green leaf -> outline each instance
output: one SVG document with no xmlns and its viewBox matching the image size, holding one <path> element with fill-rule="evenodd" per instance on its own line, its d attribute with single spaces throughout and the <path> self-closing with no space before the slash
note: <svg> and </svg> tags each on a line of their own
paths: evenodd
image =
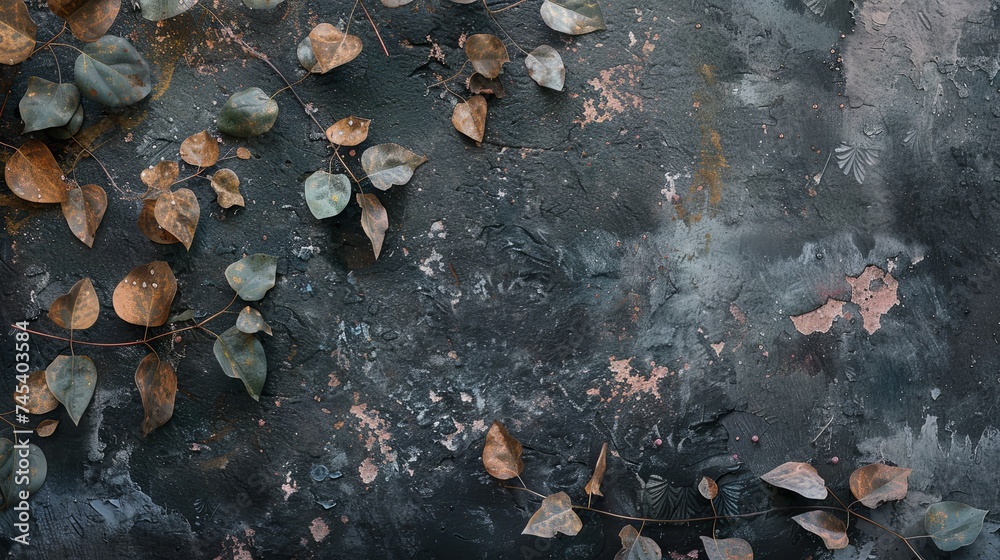
<svg viewBox="0 0 1000 560">
<path fill-rule="evenodd" d="M 242 0 L 244 5 L 252 9 L 272 9 L 276 7 L 281 4 L 285 0 Z"/>
<path fill-rule="evenodd" d="M 947 501 L 933 504 L 928 507 L 925 516 L 925 530 L 930 535 L 935 545 L 942 551 L 953 551 L 970 544 L 976 540 L 982 530 L 984 518 L 988 511 L 975 508 L 959 502 Z"/>
<path fill-rule="evenodd" d="M 83 96 L 97 103 L 110 107 L 124 107 L 137 103 L 148 95 L 151 90 L 150 66 L 133 45 L 123 38 L 111 35 L 105 35 L 95 42 L 85 45 L 75 64 L 75 83 Z"/>
<path fill-rule="evenodd" d="M 305 182 L 305 196 L 307 204 L 314 217 L 321 219 L 336 216 L 346 208 L 350 200 L 351 190 L 351 185 L 347 176 L 343 174 L 333 174 L 320 170 L 309 176 Z"/>
<path fill-rule="evenodd" d="M 40 448 L 33 444 L 29 444 L 24 448 L 17 447 L 10 440 L 0 439 L 0 489 L 3 495 L 4 501 L 2 509 L 6 510 L 21 503 L 20 492 L 25 491 L 32 495 L 40 489 L 47 476 L 47 461 L 44 454 Z M 26 477 L 18 462 L 22 459 L 26 459 L 28 464 Z M 22 452 L 27 452 L 27 457 L 20 456 Z"/>
<path fill-rule="evenodd" d="M 61 127 L 69 123 L 74 115 L 80 107 L 80 92 L 74 84 L 67 83 L 59 84 L 31 75 L 28 79 L 28 88 L 19 103 L 20 115 L 25 124 L 22 134 L 52 128 Z"/>
<path fill-rule="evenodd" d="M 563 90 L 565 79 L 565 68 L 560 55 L 555 49 L 547 45 L 541 45 L 526 56 L 525 63 L 530 77 L 541 86 L 558 91 Z"/>
<path fill-rule="evenodd" d="M 83 106 L 81 103 L 77 108 L 68 123 L 60 127 L 47 129 L 44 132 L 53 138 L 60 140 L 67 140 L 78 132 L 82 127 L 84 116 Z"/>
<path fill-rule="evenodd" d="M 381 190 L 386 190 L 395 185 L 403 185 L 409 181 L 415 169 L 428 160 L 425 156 L 420 156 L 401 146 L 393 143 L 386 143 L 370 147 L 363 152 L 361 159 L 362 166 L 373 186 Z"/>
<path fill-rule="evenodd" d="M 46 383 L 53 394 L 59 402 L 63 404 L 73 421 L 77 426 L 83 413 L 89 405 L 96 388 L 97 372 L 93 362 L 88 356 L 69 356 L 59 355 L 46 369 Z"/>
<path fill-rule="evenodd" d="M 243 381 L 247 391 L 253 399 L 259 401 L 261 391 L 265 382 L 267 372 L 266 357 L 262 346 L 256 336 L 242 332 L 235 326 L 218 336 L 213 348 L 215 356 L 226 375 Z"/>
<path fill-rule="evenodd" d="M 219 131 L 232 136 L 241 137 L 250 137 L 262 135 L 271 129 L 276 121 L 279 110 L 277 103 L 273 100 L 262 90 L 256 87 L 252 87 L 233 94 L 226 102 L 220 112 L 217 122 Z"/>
<path fill-rule="evenodd" d="M 228 266 L 225 273 L 229 285 L 235 290 L 240 298 L 246 301 L 257 301 L 263 298 L 267 291 L 275 286 L 277 262 L 277 257 L 264 254 L 255 254 L 246 257 Z"/>
<path fill-rule="evenodd" d="M 604 19 L 599 3 L 595 0 L 545 0 L 540 10 L 543 21 L 553 30 L 572 35 L 579 35 L 605 29 Z"/>
<path fill-rule="evenodd" d="M 198 3 L 198 0 L 139 0 L 142 15 L 145 19 L 153 21 L 159 21 L 171 18 L 187 11 Z"/>
<path fill-rule="evenodd" d="M 298 59 L 303 68 L 310 71 L 318 62 L 313 51 L 310 39 L 307 35 L 301 40 L 297 46 L 296 53 Z"/>
<path fill-rule="evenodd" d="M 272 336 L 272 329 L 266 322 L 259 311 L 247 305 L 240 313 L 237 319 L 236 328 L 242 332 L 248 334 L 254 334 L 258 332 L 264 332 Z"/>
</svg>

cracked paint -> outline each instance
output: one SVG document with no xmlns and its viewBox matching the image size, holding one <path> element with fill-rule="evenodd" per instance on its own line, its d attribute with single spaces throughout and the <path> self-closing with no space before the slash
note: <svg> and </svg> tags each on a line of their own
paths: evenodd
<svg viewBox="0 0 1000 560">
<path fill-rule="evenodd" d="M 882 315 L 888 312 L 891 308 L 899 303 L 897 295 L 898 283 L 892 276 L 876 266 L 870 265 L 857 277 L 845 277 L 846 281 L 852 286 L 851 302 L 859 306 L 865 329 L 871 335 L 881 327 L 880 322 Z"/>
</svg>

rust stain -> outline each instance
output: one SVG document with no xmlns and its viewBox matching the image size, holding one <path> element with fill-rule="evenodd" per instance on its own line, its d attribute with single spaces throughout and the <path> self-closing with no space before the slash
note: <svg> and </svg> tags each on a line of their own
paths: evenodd
<svg viewBox="0 0 1000 560">
<path fill-rule="evenodd" d="M 675 204 L 677 217 L 689 225 L 699 222 L 707 209 L 710 216 L 714 216 L 722 199 L 724 170 L 729 167 L 724 154 L 721 135 L 716 128 L 719 96 L 715 90 L 717 83 L 712 66 L 703 65 L 697 69 L 706 86 L 692 93 L 694 111 L 701 131 L 701 137 L 698 166 L 693 176 L 693 180 L 686 197 L 677 197 Z"/>
</svg>

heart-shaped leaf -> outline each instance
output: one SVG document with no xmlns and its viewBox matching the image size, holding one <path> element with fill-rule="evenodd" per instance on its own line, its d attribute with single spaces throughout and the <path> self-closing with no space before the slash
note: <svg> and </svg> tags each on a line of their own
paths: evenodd
<svg viewBox="0 0 1000 560">
<path fill-rule="evenodd" d="M 25 0 L 0 0 L 0 63 L 8 65 L 15 65 L 27 59 L 34 50 L 37 27 L 31 18 Z"/>
<path fill-rule="evenodd" d="M 482 141 L 485 130 L 485 124 L 487 113 L 487 104 L 485 98 L 479 94 L 470 98 L 465 102 L 457 104 L 454 109 L 452 117 L 452 123 L 456 130 L 478 142 Z"/>
<path fill-rule="evenodd" d="M 582 521 L 572 508 L 570 497 L 564 491 L 549 496 L 544 499 L 541 506 L 530 519 L 522 533 L 547 538 L 552 538 L 558 533 L 562 533 L 568 536 L 575 536 L 582 528 Z"/>
<path fill-rule="evenodd" d="M 604 19 L 599 3 L 595 0 L 545 0 L 540 9 L 543 21 L 553 30 L 572 35 L 579 35 L 605 29 Z"/>
<path fill-rule="evenodd" d="M 46 382 L 50 390 L 59 402 L 63 404 L 74 423 L 78 425 L 81 417 L 89 404 L 96 389 L 97 371 L 95 365 L 88 356 L 67 356 L 61 355 L 56 357 L 46 370 Z"/>
<path fill-rule="evenodd" d="M 165 192 L 169 192 L 170 188 L 179 174 L 179 164 L 175 161 L 170 161 L 164 160 L 159 162 L 154 166 L 142 170 L 140 177 L 143 183 L 147 185 L 148 189 L 143 196 L 144 199 L 155 199 Z"/>
<path fill-rule="evenodd" d="M 474 94 L 492 95 L 499 99 L 505 97 L 505 91 L 501 81 L 497 78 L 488 78 L 478 73 L 473 73 L 469 78 L 466 85 L 470 92 Z"/>
<path fill-rule="evenodd" d="M 236 151 L 237 158 L 244 160 L 249 160 L 252 155 L 249 149 L 243 147 L 239 147 Z"/>
<path fill-rule="evenodd" d="M 244 5 L 252 9 L 272 9 L 276 7 L 281 4 L 285 0 L 242 0 Z"/>
<path fill-rule="evenodd" d="M 263 298 L 268 290 L 274 287 L 276 279 L 277 257 L 265 254 L 253 254 L 229 265 L 225 271 L 225 275 L 230 286 L 240 298 L 246 301 L 257 301 Z"/>
<path fill-rule="evenodd" d="M 2 509 L 7 509 L 21 503 L 20 494 L 25 491 L 30 495 L 38 491 L 45 481 L 47 474 L 47 462 L 44 454 L 41 449 L 34 444 L 28 444 L 26 449 L 15 449 L 13 443 L 3 438 L 0 442 L 0 451 L 4 460 L 0 472 L 3 478 L 0 482 L 0 489 L 5 499 Z M 27 460 L 27 468 L 22 468 L 21 459 Z M 26 452 L 26 456 L 21 454 Z"/>
<path fill-rule="evenodd" d="M 476 72 L 488 78 L 496 78 L 501 73 L 503 64 L 510 61 L 506 47 L 502 41 L 494 35 L 488 34 L 473 34 L 466 39 L 464 48 L 466 55 Z"/>
<path fill-rule="evenodd" d="M 155 213 L 156 198 L 144 200 L 137 222 L 138 229 L 148 238 L 152 241 L 159 244 L 170 244 L 181 243 L 178 239 L 162 228 L 156 220 Z"/>
<path fill-rule="evenodd" d="M 547 45 L 541 45 L 526 56 L 525 63 L 530 77 L 541 86 L 558 91 L 562 91 L 565 81 L 565 67 L 560 55 L 555 49 Z"/>
<path fill-rule="evenodd" d="M 982 530 L 984 518 L 988 511 L 975 508 L 959 502 L 947 501 L 930 505 L 925 514 L 925 530 L 931 537 L 935 545 L 942 551 L 953 551 L 970 544 L 976 540 Z"/>
<path fill-rule="evenodd" d="M 61 127 L 68 124 L 80 106 L 80 93 L 74 84 L 67 83 L 59 84 L 38 77 L 32 76 L 28 80 L 28 88 L 19 103 L 20 115 L 25 124 L 22 134 L 47 129 Z"/>
<path fill-rule="evenodd" d="M 243 207 L 245 203 L 244 199 L 239 190 L 240 182 L 239 178 L 236 173 L 229 169 L 221 169 L 211 176 L 211 185 L 217 196 L 217 202 L 223 208 L 229 208 L 233 206 L 238 206 Z"/>
<path fill-rule="evenodd" d="M 36 140 L 28 140 L 12 154 L 5 165 L 5 178 L 8 186 L 15 195 L 27 201 L 38 203 L 60 203 L 67 200 L 69 187 L 55 159 L 46 145 Z"/>
<path fill-rule="evenodd" d="M 48 437 L 53 434 L 58 426 L 59 422 L 58 420 L 50 419 L 45 419 L 38 424 L 35 429 L 36 434 L 40 437 Z"/>
<path fill-rule="evenodd" d="M 888 501 L 893 501 L 905 498 L 908 488 L 907 479 L 912 469 L 894 467 L 883 464 L 871 464 L 855 470 L 850 477 L 850 489 L 855 498 L 868 508 L 876 508 Z"/>
<path fill-rule="evenodd" d="M 810 464 L 798 462 L 787 462 L 761 476 L 762 480 L 772 485 L 792 491 L 810 499 L 824 499 L 828 496 L 825 482 Z"/>
<path fill-rule="evenodd" d="M 240 313 L 237 319 L 236 328 L 242 332 L 248 334 L 254 334 L 258 332 L 264 332 L 269 335 L 272 335 L 272 329 L 263 318 L 260 312 L 247 305 Z"/>
<path fill-rule="evenodd" d="M 305 180 L 305 196 L 307 204 L 312 214 L 318 219 L 323 219 L 338 215 L 346 208 L 349 202 L 352 188 L 348 177 L 343 174 L 332 174 L 321 170 L 313 173 Z"/>
<path fill-rule="evenodd" d="M 200 215 L 200 207 L 196 195 L 189 189 L 183 188 L 173 192 L 164 193 L 157 198 L 154 209 L 155 220 L 162 228 L 176 238 L 189 250 L 193 240 Z"/>
<path fill-rule="evenodd" d="M 591 478 L 585 486 L 585 492 L 589 495 L 597 495 L 603 497 L 600 488 L 606 470 L 606 466 L 608 443 L 602 445 L 601 451 L 595 465 L 594 471 Z"/>
<path fill-rule="evenodd" d="M 753 560 L 753 552 L 751 546 L 747 541 L 738 538 L 720 539 L 716 539 L 711 537 L 701 536 L 708 560 Z"/>
<path fill-rule="evenodd" d="M 123 38 L 111 35 L 105 35 L 95 42 L 84 46 L 75 63 L 75 82 L 83 96 L 97 103 L 110 107 L 124 107 L 137 103 L 147 96 L 151 90 L 150 68 L 147 62 L 131 43 Z"/>
<path fill-rule="evenodd" d="M 186 138 L 182 143 L 180 149 L 180 156 L 182 160 L 191 165 L 199 167 L 210 167 L 219 161 L 219 146 L 218 141 L 207 132 L 207 129 Z"/>
<path fill-rule="evenodd" d="M 707 476 L 703 476 L 697 485 L 698 493 L 708 500 L 713 500 L 718 495 L 719 489 L 715 480 Z"/>
<path fill-rule="evenodd" d="M 394 185 L 403 185 L 409 181 L 415 169 L 428 160 L 425 156 L 419 156 L 402 146 L 392 143 L 386 143 L 370 147 L 362 153 L 361 164 L 374 187 L 385 191 Z"/>
<path fill-rule="evenodd" d="M 93 42 L 99 40 L 110 28 L 114 22 L 120 9 L 121 0 L 48 0 L 48 7 L 57 17 L 66 20 L 74 37 L 83 42 Z"/>
<path fill-rule="evenodd" d="M 342 146 L 355 146 L 365 141 L 368 136 L 371 120 L 352 116 L 350 116 L 336 122 L 326 130 L 326 136 L 330 142 Z"/>
<path fill-rule="evenodd" d="M 82 330 L 90 327 L 98 320 L 100 305 L 98 297 L 89 278 L 83 278 L 74 284 L 68 293 L 60 296 L 53 301 L 48 310 L 48 316 L 54 323 L 60 327 L 73 330 Z"/>
<path fill-rule="evenodd" d="M 522 446 L 520 442 L 510 435 L 506 429 L 500 422 L 495 420 L 487 433 L 482 458 L 485 469 L 491 475 L 501 480 L 507 480 L 518 476 L 524 470 L 524 464 L 521 458 Z"/>
<path fill-rule="evenodd" d="M 97 229 L 100 225 L 107 208 L 107 194 L 99 185 L 89 184 L 69 191 L 67 200 L 61 203 L 62 212 L 70 229 L 77 238 L 89 247 L 93 246 Z"/>
<path fill-rule="evenodd" d="M 213 350 L 216 358 L 225 373 L 230 377 L 241 379 L 251 397 L 258 401 L 265 381 L 267 372 L 266 359 L 262 345 L 254 335 L 241 332 L 235 325 L 216 338 Z"/>
<path fill-rule="evenodd" d="M 844 522 L 828 512 L 816 510 L 804 513 L 791 518 L 805 529 L 821 538 L 828 549 L 833 550 L 845 548 L 849 541 Z"/>
<path fill-rule="evenodd" d="M 142 16 L 146 19 L 152 21 L 159 21 L 171 18 L 187 11 L 197 4 L 199 0 L 139 0 Z"/>
<path fill-rule="evenodd" d="M 149 353 L 140 363 L 135 372 L 135 382 L 141 396 L 144 412 L 144 418 L 142 426 L 143 436 L 166 423 L 172 416 L 177 388 L 177 378 L 173 368 L 168 362 L 161 360 L 155 353 Z"/>
<path fill-rule="evenodd" d="M 368 193 L 362 194 L 360 193 L 355 196 L 357 201 L 362 210 L 361 222 L 363 230 L 372 243 L 373 251 L 377 261 L 380 254 L 388 226 L 387 212 L 378 199 L 374 194 Z"/>
<path fill-rule="evenodd" d="M 45 371 L 35 371 L 30 373 L 26 384 L 28 388 L 27 399 L 27 403 L 23 405 L 28 413 L 38 415 L 45 414 L 54 410 L 58 407 L 59 402 L 51 392 L 48 387 L 45 377 Z"/>
<path fill-rule="evenodd" d="M 80 104 L 67 123 L 60 127 L 45 129 L 44 132 L 55 139 L 66 140 L 75 135 L 82 127 L 84 116 L 83 105 Z"/>
<path fill-rule="evenodd" d="M 313 73 L 323 74 L 337 67 L 348 63 L 359 55 L 363 46 L 361 40 L 358 36 L 346 34 L 331 24 L 321 23 L 312 29 L 308 37 L 308 45 L 316 64 L 305 68 Z M 300 57 L 300 63 L 309 62 L 309 56 Z"/>
<path fill-rule="evenodd" d="M 650 538 L 641 536 L 637 530 L 631 525 L 626 525 L 619 533 L 622 543 L 623 548 L 615 555 L 615 560 L 662 560 L 662 553 L 657 543 Z"/>
<path fill-rule="evenodd" d="M 168 264 L 162 261 L 156 261 L 133 268 L 117 286 L 113 294 L 113 306 L 117 315 L 123 320 L 134 325 L 153 327 L 163 325 L 168 319 L 171 304 L 175 295 L 177 286 L 176 280 Z"/>
<path fill-rule="evenodd" d="M 220 112 L 217 122 L 219 131 L 232 136 L 241 137 L 250 137 L 262 135 L 271 129 L 276 121 L 279 110 L 277 103 L 273 100 L 262 90 L 256 87 L 252 87 L 233 94 L 226 102 Z"/>
</svg>

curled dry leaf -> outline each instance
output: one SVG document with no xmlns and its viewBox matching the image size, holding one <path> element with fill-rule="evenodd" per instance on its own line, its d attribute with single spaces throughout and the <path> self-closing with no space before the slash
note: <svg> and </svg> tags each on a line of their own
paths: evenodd
<svg viewBox="0 0 1000 560">
<path fill-rule="evenodd" d="M 240 313 L 237 319 L 236 328 L 242 332 L 248 334 L 254 334 L 258 332 L 264 332 L 269 335 L 272 335 L 272 329 L 266 322 L 259 311 L 247 305 Z"/>
<path fill-rule="evenodd" d="M 541 86 L 558 91 L 562 91 L 565 81 L 565 67 L 559 53 L 549 45 L 541 45 L 526 56 L 525 63 L 529 76 Z"/>
<path fill-rule="evenodd" d="M 452 117 L 452 124 L 458 131 L 477 142 L 481 142 L 484 136 L 487 111 L 487 104 L 485 99 L 482 95 L 477 95 L 469 98 L 466 102 L 460 103 L 455 106 Z"/>
<path fill-rule="evenodd" d="M 358 36 L 346 34 L 331 24 L 322 23 L 313 28 L 308 37 L 311 51 L 316 63 L 307 69 L 311 72 L 322 74 L 351 61 L 359 55 L 363 46 L 361 40 Z"/>
<path fill-rule="evenodd" d="M 326 130 L 326 136 L 331 143 L 343 146 L 355 146 L 365 141 L 368 137 L 371 120 L 352 116 L 350 116 L 336 122 Z"/>
<path fill-rule="evenodd" d="M 22 134 L 54 128 L 62 127 L 68 124 L 80 108 L 80 92 L 73 83 L 64 83 L 58 84 L 32 75 L 28 80 L 27 90 L 18 105 L 21 118 L 25 125 Z"/>
<path fill-rule="evenodd" d="M 388 223 L 387 212 L 378 199 L 374 194 L 366 193 L 364 194 L 360 193 L 355 196 L 357 201 L 362 210 L 361 223 L 366 236 L 370 239 L 376 261 L 380 254 L 384 240 L 385 234 L 388 229 Z"/>
<path fill-rule="evenodd" d="M 975 508 L 959 502 L 947 501 L 930 505 L 926 511 L 924 520 L 926 533 L 931 537 L 935 545 L 942 551 L 953 551 L 973 543 L 982 531 L 984 518 L 988 511 Z"/>
<path fill-rule="evenodd" d="M 186 138 L 182 143 L 180 149 L 180 156 L 182 160 L 191 165 L 199 167 L 210 167 L 219 161 L 219 148 L 218 141 L 207 132 L 207 129 Z"/>
<path fill-rule="evenodd" d="M 599 3 L 595 0 L 545 0 L 540 9 L 543 21 L 553 30 L 572 35 L 579 35 L 605 29 L 604 19 Z"/>
<path fill-rule="evenodd" d="M 144 184 L 148 187 L 146 192 L 143 196 L 144 199 L 154 199 L 164 192 L 168 192 L 179 174 L 179 164 L 175 161 L 164 161 L 159 162 L 154 166 L 144 169 L 140 174 L 140 178 Z"/>
<path fill-rule="evenodd" d="M 568 536 L 573 536 L 579 533 L 583 526 L 582 521 L 572 508 L 570 497 L 564 491 L 545 497 L 540 507 L 530 519 L 522 533 L 547 538 L 552 538 L 558 533 L 562 533 Z"/>
<path fill-rule="evenodd" d="M 243 147 L 239 147 L 236 151 L 237 157 L 242 160 L 249 160 L 252 155 L 249 149 Z"/>
<path fill-rule="evenodd" d="M 276 280 L 277 257 L 265 254 L 253 254 L 229 265 L 225 271 L 225 275 L 230 286 L 240 298 L 246 301 L 257 301 L 262 299 L 268 290 L 274 287 Z"/>
<path fill-rule="evenodd" d="M 387 190 L 394 185 L 404 185 L 410 180 L 415 169 L 428 160 L 425 156 L 419 156 L 407 149 L 397 144 L 391 143 L 384 143 L 366 149 L 362 154 L 361 163 L 372 185 L 381 190 Z"/>
<path fill-rule="evenodd" d="M 183 188 L 176 191 L 161 194 L 156 200 L 154 208 L 154 215 L 157 223 L 167 232 L 176 238 L 189 250 L 192 243 L 200 215 L 200 207 L 196 195 L 189 189 Z"/>
<path fill-rule="evenodd" d="M 120 10 L 121 0 L 48 0 L 48 7 L 57 17 L 66 20 L 74 37 L 84 42 L 94 42 L 101 38 L 113 24 Z"/>
<path fill-rule="evenodd" d="M 34 371 L 29 374 L 27 384 L 29 391 L 27 395 L 27 403 L 23 405 L 29 414 L 41 415 L 50 412 L 58 407 L 59 402 L 49 389 L 47 384 L 45 371 Z"/>
<path fill-rule="evenodd" d="M 497 78 L 487 78 L 481 74 L 477 73 L 473 73 L 467 81 L 467 87 L 471 93 L 475 94 L 492 95 L 499 99 L 505 97 L 505 91 L 501 81 Z"/>
<path fill-rule="evenodd" d="M 882 464 L 871 464 L 855 470 L 850 477 L 850 489 L 855 498 L 868 508 L 876 508 L 888 501 L 900 500 L 906 497 L 908 488 L 907 479 L 912 470 L 907 468 L 900 468 Z"/>
<path fill-rule="evenodd" d="M 849 542 L 845 523 L 828 512 L 816 510 L 804 513 L 791 518 L 805 529 L 821 538 L 828 549 L 835 550 L 845 548 Z"/>
<path fill-rule="evenodd" d="M 144 411 L 144 419 L 142 425 L 143 436 L 166 423 L 172 416 L 177 388 L 177 378 L 173 367 L 167 362 L 162 360 L 154 353 L 149 353 L 140 363 L 136 370 L 134 378 L 141 397 Z"/>
<path fill-rule="evenodd" d="M 53 434 L 58 426 L 59 422 L 58 420 L 50 419 L 44 419 L 35 427 L 35 433 L 40 437 L 48 437 Z"/>
<path fill-rule="evenodd" d="M 318 219 L 333 217 L 341 213 L 347 206 L 350 200 L 351 188 L 350 180 L 343 174 L 332 174 L 321 170 L 315 172 L 308 177 L 304 184 L 304 192 L 307 204 L 312 214 Z"/>
<path fill-rule="evenodd" d="M 221 169 L 211 176 L 211 185 L 217 196 L 217 202 L 223 208 L 229 208 L 233 206 L 239 206 L 243 207 L 245 204 L 244 198 L 239 191 L 240 181 L 236 173 L 229 169 Z"/>
<path fill-rule="evenodd" d="M 810 464 L 798 462 L 787 462 L 761 476 L 762 480 L 772 485 L 792 491 L 810 499 L 824 499 L 828 496 L 825 482 Z"/>
<path fill-rule="evenodd" d="M 75 188 L 68 192 L 68 199 L 61 203 L 61 210 L 70 229 L 77 238 L 89 247 L 93 246 L 97 230 L 100 225 L 107 208 L 107 194 L 99 185 L 89 184 Z"/>
<path fill-rule="evenodd" d="M 753 552 L 751 546 L 747 541 L 738 538 L 718 539 L 710 537 L 701 536 L 708 560 L 753 560 Z"/>
<path fill-rule="evenodd" d="M 259 401 L 261 391 L 265 382 L 267 370 L 266 359 L 262 345 L 254 335 L 242 332 L 234 326 L 218 336 L 213 348 L 214 354 L 218 362 L 227 376 L 242 380 L 248 393 L 255 400 Z"/>
<path fill-rule="evenodd" d="M 627 525 L 621 529 L 619 534 L 622 544 L 623 549 L 616 554 L 615 560 L 662 560 L 662 553 L 657 543 L 650 538 L 641 536 L 637 530 L 631 525 Z"/>
<path fill-rule="evenodd" d="M 232 136 L 241 137 L 250 137 L 262 135 L 271 129 L 275 123 L 279 112 L 278 104 L 259 88 L 252 87 L 233 94 L 226 102 L 220 111 L 217 121 L 217 126 L 219 131 Z"/>
<path fill-rule="evenodd" d="M 91 327 L 97 320 L 99 316 L 100 305 L 98 297 L 89 278 L 83 278 L 74 284 L 67 294 L 62 295 L 56 298 L 49 307 L 48 316 L 58 327 L 74 330 L 82 330 Z"/>
<path fill-rule="evenodd" d="M 159 244 L 170 244 L 181 243 L 178 239 L 162 228 L 156 220 L 155 213 L 156 198 L 144 200 L 137 222 L 138 229 L 148 238 L 152 241 Z"/>
<path fill-rule="evenodd" d="M 67 200 L 69 187 L 55 159 L 46 145 L 36 140 L 28 140 L 8 159 L 5 168 L 5 178 L 8 186 L 15 195 L 27 201 L 39 203 L 60 203 Z"/>
<path fill-rule="evenodd" d="M 146 19 L 152 21 L 160 21 L 174 17 L 187 11 L 199 2 L 197 0 L 139 0 L 142 16 Z"/>
<path fill-rule="evenodd" d="M 496 78 L 501 73 L 503 64 L 510 61 L 506 46 L 498 37 L 490 34 L 475 34 L 467 37 L 464 48 L 466 55 L 475 70 L 487 78 Z"/>
<path fill-rule="evenodd" d="M 135 325 L 152 327 L 161 326 L 167 321 L 177 286 L 176 280 L 168 264 L 162 261 L 156 261 L 138 266 L 131 270 L 117 286 L 113 294 L 113 306 L 116 313 L 122 320 Z"/>
<path fill-rule="evenodd" d="M 82 95 L 92 101 L 110 107 L 124 107 L 137 103 L 146 97 L 151 91 L 151 77 L 149 65 L 133 45 L 123 38 L 111 35 L 105 35 L 95 42 L 85 45 L 76 60 L 74 70 L 74 80 Z"/>
<path fill-rule="evenodd" d="M 0 63 L 8 65 L 15 65 L 27 59 L 34 50 L 37 27 L 31 18 L 25 0 L 0 0 Z"/>
<path fill-rule="evenodd" d="M 585 486 L 585 490 L 588 495 L 597 495 L 603 497 L 600 488 L 606 469 L 606 464 L 608 444 L 604 442 L 595 465 L 594 471 L 591 478 Z"/>
<path fill-rule="evenodd" d="M 93 362 L 88 356 L 67 356 L 61 355 L 56 357 L 46 370 L 46 382 L 50 390 L 57 400 L 63 404 L 74 423 L 78 425 L 81 417 L 92 398 L 96 387 L 97 371 Z"/>
<path fill-rule="evenodd" d="M 703 476 L 699 482 L 697 487 L 700 494 L 705 498 L 709 500 L 713 500 L 718 495 L 719 489 L 715 480 L 707 476 Z"/>
<path fill-rule="evenodd" d="M 491 426 L 486 436 L 482 459 L 486 471 L 491 475 L 501 480 L 507 480 L 518 476 L 525 469 L 521 458 L 522 446 L 519 441 L 512 437 L 501 423 L 495 420 Z"/>
</svg>

